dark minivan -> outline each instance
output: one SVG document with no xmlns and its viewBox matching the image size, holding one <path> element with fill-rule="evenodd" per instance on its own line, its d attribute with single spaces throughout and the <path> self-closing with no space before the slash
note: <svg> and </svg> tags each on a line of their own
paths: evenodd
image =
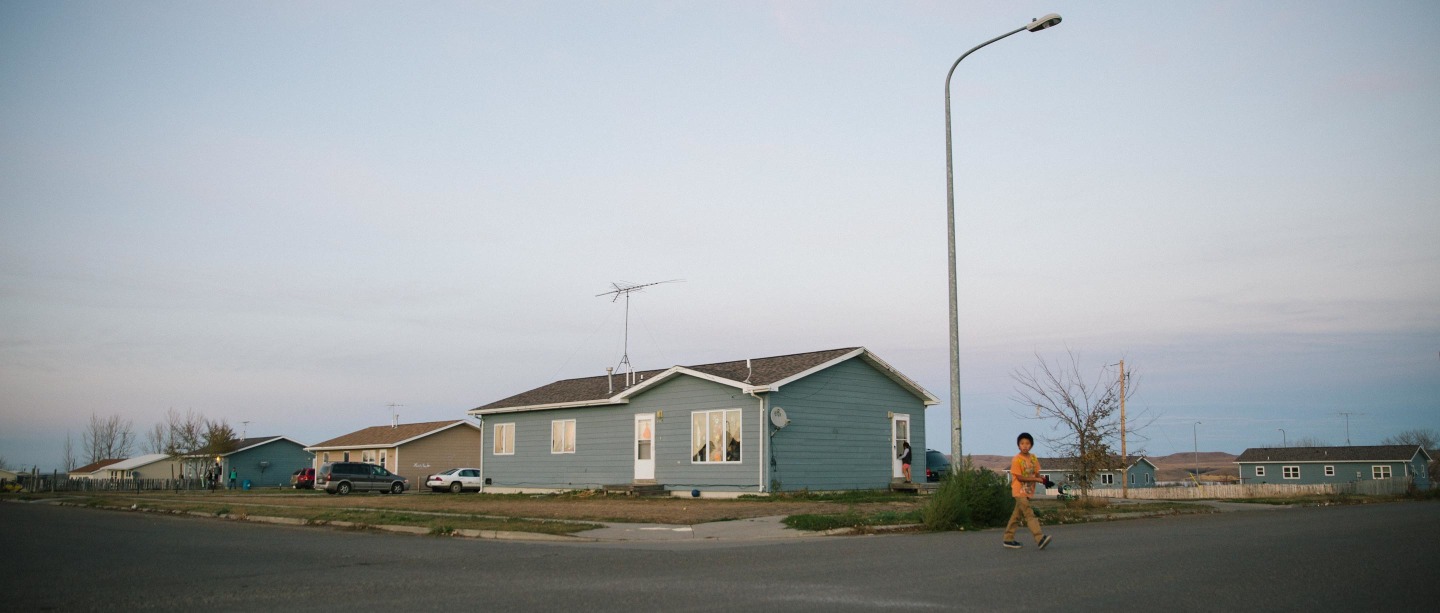
<svg viewBox="0 0 1440 613">
<path fill-rule="evenodd" d="M 378 465 L 360 462 L 334 462 L 323 464 L 316 475 L 316 487 L 323 487 L 328 494 L 347 494 L 353 491 L 376 491 L 388 493 L 399 494 L 408 489 L 408 480 L 404 477 L 397 475 Z"/>
</svg>

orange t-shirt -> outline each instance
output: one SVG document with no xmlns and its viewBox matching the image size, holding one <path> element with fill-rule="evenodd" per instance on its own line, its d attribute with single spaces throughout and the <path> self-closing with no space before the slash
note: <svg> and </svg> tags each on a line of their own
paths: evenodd
<svg viewBox="0 0 1440 613">
<path fill-rule="evenodd" d="M 1033 496 L 1035 488 L 1035 482 L 1023 482 L 1017 477 L 1037 477 L 1041 469 L 1038 457 L 1033 454 L 1016 454 L 1012 460 L 1010 472 L 1012 476 L 1012 496 L 1018 498 L 1029 498 Z"/>
</svg>

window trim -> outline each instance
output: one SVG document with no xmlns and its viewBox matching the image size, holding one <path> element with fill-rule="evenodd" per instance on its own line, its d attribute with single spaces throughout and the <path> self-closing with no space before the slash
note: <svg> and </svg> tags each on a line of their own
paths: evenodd
<svg viewBox="0 0 1440 613">
<path fill-rule="evenodd" d="M 1101 485 L 1114 485 L 1114 477 L 1113 473 L 1106 472 L 1100 475 L 1101 479 Z"/>
<path fill-rule="evenodd" d="M 1301 473 L 1299 465 L 1284 465 L 1282 468 L 1282 478 L 1289 480 L 1297 480 L 1301 478 L 1300 475 Z"/>
<path fill-rule="evenodd" d="M 576 419 L 570 419 L 559 419 L 551 421 L 551 454 L 576 454 L 577 440 Z M 558 425 L 561 429 L 558 440 L 556 429 Z"/>
<path fill-rule="evenodd" d="M 1262 465 L 1256 465 L 1254 475 L 1258 477 L 1262 477 L 1266 475 L 1265 467 Z"/>
<path fill-rule="evenodd" d="M 1324 475 L 1327 477 L 1331 477 L 1335 476 L 1336 472 L 1334 465 L 1324 465 Z"/>
<path fill-rule="evenodd" d="M 1381 465 L 1372 465 L 1372 479 L 1376 480 L 1385 479 L 1393 479 L 1393 472 L 1391 466 L 1387 464 L 1383 464 Z M 1381 476 L 1382 472 L 1384 476 Z"/>
<path fill-rule="evenodd" d="M 689 456 L 692 465 L 738 465 L 744 463 L 744 411 L 738 408 L 728 408 L 724 409 L 696 410 L 691 412 L 691 443 Z M 727 449 L 721 451 L 720 460 L 710 460 L 708 454 L 702 454 L 701 459 L 696 459 L 696 435 L 695 420 L 699 415 L 705 426 L 703 442 L 701 446 L 701 451 L 707 451 L 712 437 L 710 414 L 720 413 L 721 417 L 721 441 L 728 440 L 729 427 L 732 416 L 737 420 L 735 427 L 736 436 L 733 440 L 738 444 L 737 456 L 735 460 L 728 460 L 728 442 L 723 443 Z"/>
<path fill-rule="evenodd" d="M 516 424 L 512 422 L 494 424 L 494 439 L 492 442 L 492 456 L 513 456 L 515 453 L 515 440 Z M 500 450 L 496 452 L 495 448 L 498 444 Z"/>
</svg>

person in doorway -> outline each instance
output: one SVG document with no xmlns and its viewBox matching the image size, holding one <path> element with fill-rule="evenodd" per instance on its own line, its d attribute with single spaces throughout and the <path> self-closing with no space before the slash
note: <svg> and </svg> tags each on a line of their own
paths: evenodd
<svg viewBox="0 0 1440 613">
<path fill-rule="evenodd" d="M 237 486 L 237 473 L 236 469 L 232 467 L 229 472 L 229 489 L 235 489 Z"/>
<path fill-rule="evenodd" d="M 1004 534 L 1002 543 L 1005 548 L 1020 549 L 1022 545 L 1014 539 L 1018 524 L 1023 516 L 1026 525 L 1036 541 L 1038 549 L 1045 549 L 1051 541 L 1050 536 L 1043 534 L 1038 520 L 1030 504 L 1037 483 L 1044 483 L 1044 478 L 1040 476 L 1041 467 L 1038 458 L 1030 453 L 1034 443 L 1033 438 L 1029 433 L 1023 432 L 1017 437 L 1018 454 L 1013 457 L 1010 470 L 1012 493 L 1015 505 Z"/>
<path fill-rule="evenodd" d="M 899 459 L 902 464 L 902 472 L 905 483 L 911 483 L 911 475 L 912 449 L 908 441 L 903 441 Z"/>
</svg>

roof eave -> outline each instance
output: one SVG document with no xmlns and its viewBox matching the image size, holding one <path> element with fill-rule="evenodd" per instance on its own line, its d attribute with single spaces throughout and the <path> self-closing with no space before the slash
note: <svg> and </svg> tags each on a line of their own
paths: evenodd
<svg viewBox="0 0 1440 613">
<path fill-rule="evenodd" d="M 940 404 L 940 400 L 917 383 L 884 361 L 876 357 L 864 347 L 859 347 L 852 351 L 770 384 L 770 390 L 777 390 L 784 385 L 832 367 L 837 364 L 859 356 L 872 366 L 876 368 L 889 378 L 922 399 L 924 405 L 929 406 Z"/>
<path fill-rule="evenodd" d="M 581 401 L 532 405 L 525 405 L 510 407 L 503 407 L 492 409 L 483 409 L 479 408 L 466 411 L 470 415 L 488 415 L 534 411 L 607 405 L 616 404 L 628 404 L 628 399 L 622 399 L 618 397 Z"/>
</svg>

